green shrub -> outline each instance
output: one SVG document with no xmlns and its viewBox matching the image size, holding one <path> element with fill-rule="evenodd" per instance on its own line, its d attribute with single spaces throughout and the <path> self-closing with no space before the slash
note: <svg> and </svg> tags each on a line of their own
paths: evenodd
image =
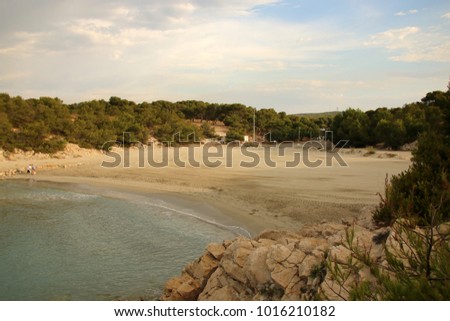
<svg viewBox="0 0 450 321">
<path fill-rule="evenodd" d="M 66 139 L 60 138 L 51 138 L 53 139 L 44 140 L 41 145 L 33 149 L 37 152 L 44 153 L 53 154 L 64 149 L 67 143 Z"/>
<path fill-rule="evenodd" d="M 450 236 L 448 232 L 449 224 L 435 224 L 419 229 L 415 228 L 415 223 L 407 220 L 400 220 L 393 225 L 390 232 L 391 236 L 389 244 L 385 246 L 385 263 L 381 264 L 370 256 L 370 249 L 363 248 L 354 242 L 354 229 L 346 230 L 347 239 L 341 244 L 348 249 L 351 254 L 346 263 L 336 263 L 331 256 L 326 262 L 328 275 L 338 286 L 338 290 L 334 293 L 344 300 L 407 300 L 411 301 L 420 300 L 450 300 Z M 441 222 L 436 210 L 439 205 L 430 210 L 430 221 Z M 368 270 L 372 277 L 361 280 L 358 275 L 362 269 Z M 322 292 L 322 297 L 326 299 L 325 292 Z"/>
<path fill-rule="evenodd" d="M 374 221 L 380 224 L 391 225 L 391 235 L 385 247 L 386 262 L 382 265 L 372 260 L 369 251 L 353 243 L 353 232 L 347 232 L 347 238 L 343 245 L 352 253 L 346 265 L 328 261 L 328 271 L 351 300 L 450 300 L 450 235 L 449 231 L 450 195 L 449 175 L 450 171 L 450 90 L 446 93 L 434 92 L 422 100 L 427 104 L 437 104 L 426 109 L 429 125 L 428 130 L 420 135 L 417 150 L 413 151 L 412 165 L 407 171 L 392 177 L 390 181 L 386 177 L 385 196 L 380 195 L 380 203 L 373 215 Z M 373 278 L 348 285 L 348 278 L 364 268 L 368 268 Z"/>
<path fill-rule="evenodd" d="M 412 164 L 408 170 L 391 178 L 390 184 L 386 184 L 385 196 L 373 217 L 377 223 L 388 224 L 399 218 L 405 218 L 414 219 L 418 225 L 429 225 L 427 214 L 432 204 L 441 204 L 438 210 L 444 222 L 450 219 L 450 139 L 450 90 L 446 93 L 436 92 L 428 95 L 424 100 L 428 106 L 426 111 L 429 127 L 419 137 L 417 147 L 413 152 Z"/>
</svg>

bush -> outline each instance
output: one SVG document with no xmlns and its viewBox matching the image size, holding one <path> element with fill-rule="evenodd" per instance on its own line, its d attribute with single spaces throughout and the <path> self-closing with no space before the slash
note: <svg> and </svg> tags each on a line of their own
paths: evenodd
<svg viewBox="0 0 450 321">
<path fill-rule="evenodd" d="M 51 138 L 53 139 L 44 140 L 42 144 L 34 149 L 36 153 L 37 152 L 44 153 L 53 154 L 64 149 L 67 143 L 66 139 L 60 138 Z"/>
<path fill-rule="evenodd" d="M 227 132 L 226 136 L 226 140 L 227 142 L 238 141 L 243 141 L 244 139 L 244 135 L 240 132 L 236 130 L 231 129 Z"/>
<path fill-rule="evenodd" d="M 449 174 L 450 170 L 450 117 L 450 90 L 446 93 L 436 92 L 428 95 L 422 100 L 428 104 L 437 103 L 427 110 L 429 126 L 428 131 L 420 134 L 417 150 L 413 152 L 413 163 L 407 171 L 386 180 L 384 197 L 380 195 L 380 204 L 373 214 L 373 219 L 380 224 L 391 225 L 391 235 L 385 247 L 386 262 L 382 265 L 370 259 L 370 251 L 353 244 L 353 232 L 347 232 L 347 240 L 343 245 L 352 252 L 349 262 L 345 265 L 328 261 L 328 271 L 351 300 L 450 300 L 450 234 L 449 230 L 450 196 Z M 372 280 L 357 281 L 348 286 L 350 276 L 364 268 L 369 269 Z"/>
<path fill-rule="evenodd" d="M 353 240 L 354 230 L 347 230 L 347 238 L 343 245 L 352 253 L 346 263 L 336 263 L 330 257 L 327 261 L 327 270 L 331 277 L 338 285 L 339 289 L 335 294 L 340 294 L 341 299 L 347 300 L 408 300 L 412 301 L 421 300 L 450 300 L 450 253 L 449 240 L 448 225 L 431 225 L 421 229 L 414 228 L 414 222 L 403 220 L 395 223 L 392 227 L 388 246 L 385 246 L 385 263 L 381 264 L 370 257 L 370 251 L 357 245 Z M 359 280 L 357 276 L 362 269 L 368 270 L 372 277 Z M 435 208 L 429 212 L 436 222 L 440 221 Z M 349 282 L 353 276 L 354 281 Z"/>
<path fill-rule="evenodd" d="M 433 111 L 432 116 L 428 116 L 430 126 L 427 131 L 421 134 L 418 140 L 417 148 L 413 153 L 412 165 L 408 170 L 392 178 L 390 184 L 386 184 L 385 196 L 373 216 L 374 220 L 379 223 L 388 224 L 399 218 L 414 219 L 418 225 L 430 225 L 428 213 L 432 204 L 441 204 L 438 210 L 443 221 L 449 221 L 450 205 L 450 144 L 449 129 L 450 100 L 441 99 L 438 106 L 429 106 L 428 112 Z M 444 95 L 450 97 L 450 91 Z"/>
</svg>

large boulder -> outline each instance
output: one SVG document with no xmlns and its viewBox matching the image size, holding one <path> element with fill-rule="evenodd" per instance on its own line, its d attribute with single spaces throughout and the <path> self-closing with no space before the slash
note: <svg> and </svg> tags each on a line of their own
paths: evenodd
<svg viewBox="0 0 450 321">
<path fill-rule="evenodd" d="M 327 271 L 326 262 L 346 265 L 352 257 L 351 247 L 357 246 L 369 250 L 371 259 L 379 262 L 383 261 L 384 247 L 386 241 L 393 243 L 393 238 L 389 236 L 389 230 L 376 228 L 364 215 L 360 220 L 361 226 L 354 218 L 338 223 L 324 223 L 304 226 L 298 231 L 280 231 L 266 230 L 252 240 L 242 237 L 225 241 L 221 244 L 213 243 L 208 246 L 202 257 L 186 266 L 181 275 L 168 281 L 161 299 L 166 300 L 315 300 L 319 293 L 324 297 L 339 300 L 348 298 L 348 293 L 343 290 L 342 284 L 337 283 Z M 362 269 L 350 274 L 345 286 L 362 279 L 371 281 L 371 271 Z M 344 245 L 349 240 L 351 244 Z"/>
</svg>

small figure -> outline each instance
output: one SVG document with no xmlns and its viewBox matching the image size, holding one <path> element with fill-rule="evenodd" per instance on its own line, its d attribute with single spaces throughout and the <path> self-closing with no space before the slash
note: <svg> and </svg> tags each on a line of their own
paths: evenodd
<svg viewBox="0 0 450 321">
<path fill-rule="evenodd" d="M 33 165 L 31 164 L 29 164 L 27 168 L 27 174 L 31 174 L 30 175 L 32 174 Z"/>
</svg>

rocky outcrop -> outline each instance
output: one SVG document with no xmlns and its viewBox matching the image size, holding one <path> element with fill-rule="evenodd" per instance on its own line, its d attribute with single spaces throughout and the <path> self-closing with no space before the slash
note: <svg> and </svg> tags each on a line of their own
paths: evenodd
<svg viewBox="0 0 450 321">
<path fill-rule="evenodd" d="M 346 263 L 351 255 L 350 251 L 341 244 L 348 239 L 348 229 L 351 225 L 354 232 L 351 243 L 369 249 L 373 260 L 383 260 L 383 245 L 389 232 L 387 228 L 379 229 L 372 225 L 370 209 L 366 209 L 357 221 L 345 220 L 340 223 L 325 223 L 306 226 L 294 232 L 267 230 L 252 239 L 241 237 L 218 244 L 210 244 L 203 255 L 196 261 L 187 265 L 180 276 L 174 278 L 167 282 L 161 300 L 311 300 L 316 298 L 319 291 L 330 299 L 342 299 L 345 294 L 339 292 L 341 288 L 326 272 L 325 262 L 327 258 L 335 262 Z M 348 282 L 353 282 L 358 278 L 368 278 L 368 272 L 363 269 L 350 277 Z"/>
</svg>

